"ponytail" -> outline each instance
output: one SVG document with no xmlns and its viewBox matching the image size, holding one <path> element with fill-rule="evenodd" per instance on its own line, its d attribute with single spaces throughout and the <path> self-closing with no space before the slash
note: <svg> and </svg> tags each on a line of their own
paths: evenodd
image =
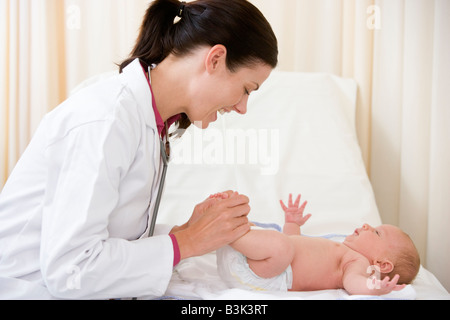
<svg viewBox="0 0 450 320">
<path fill-rule="evenodd" d="M 155 0 L 147 10 L 144 19 L 137 42 L 129 58 L 120 65 L 120 73 L 130 63 L 137 58 L 141 59 L 150 65 L 154 63 L 157 64 L 164 60 L 169 55 L 173 48 L 172 40 L 170 36 L 170 30 L 173 26 L 173 21 L 179 12 L 180 2 L 176 0 Z"/>
</svg>

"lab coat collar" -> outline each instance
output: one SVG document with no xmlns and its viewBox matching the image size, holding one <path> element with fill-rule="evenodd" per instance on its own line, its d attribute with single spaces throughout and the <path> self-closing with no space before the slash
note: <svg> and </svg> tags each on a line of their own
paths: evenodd
<svg viewBox="0 0 450 320">
<path fill-rule="evenodd" d="M 146 125 L 158 132 L 157 127 L 155 116 L 153 111 L 152 98 L 151 92 L 148 83 L 141 66 L 139 59 L 136 59 L 123 69 L 123 76 L 127 84 L 131 90 L 139 107 L 143 112 L 144 117 Z"/>
<path fill-rule="evenodd" d="M 159 185 L 159 177 L 161 173 L 162 164 L 160 154 L 160 142 L 155 116 L 152 104 L 152 97 L 148 82 L 142 69 L 139 59 L 135 59 L 134 61 L 124 68 L 121 76 L 123 77 L 124 85 L 130 89 L 138 106 L 142 111 L 146 126 L 152 129 L 154 133 L 153 150 L 153 156 L 155 161 L 153 161 L 153 167 L 158 177 L 152 187 L 152 195 L 156 195 Z M 154 200 L 152 197 L 149 214 L 153 213 Z"/>
</svg>

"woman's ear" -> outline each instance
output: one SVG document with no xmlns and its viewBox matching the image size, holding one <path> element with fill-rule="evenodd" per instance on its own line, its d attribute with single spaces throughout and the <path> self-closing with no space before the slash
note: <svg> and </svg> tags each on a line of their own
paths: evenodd
<svg viewBox="0 0 450 320">
<path fill-rule="evenodd" d="M 219 44 L 212 47 L 208 53 L 206 57 L 205 65 L 207 73 L 213 73 L 217 71 L 222 69 L 224 66 L 226 69 L 226 64 L 227 50 L 225 46 Z"/>
</svg>

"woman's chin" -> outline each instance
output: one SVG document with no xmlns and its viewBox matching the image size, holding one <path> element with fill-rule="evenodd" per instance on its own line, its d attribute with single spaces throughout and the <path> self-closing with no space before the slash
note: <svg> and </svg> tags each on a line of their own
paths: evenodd
<svg viewBox="0 0 450 320">
<path fill-rule="evenodd" d="M 217 119 L 217 113 L 215 113 L 205 119 L 199 121 L 195 121 L 193 122 L 194 126 L 195 126 L 200 129 L 207 129 L 211 123 L 216 121 Z"/>
</svg>

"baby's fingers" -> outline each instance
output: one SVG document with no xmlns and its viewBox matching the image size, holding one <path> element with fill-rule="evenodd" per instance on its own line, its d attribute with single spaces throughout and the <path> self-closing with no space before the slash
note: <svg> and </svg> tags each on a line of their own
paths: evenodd
<svg viewBox="0 0 450 320">
<path fill-rule="evenodd" d="M 297 209 L 298 207 L 300 202 L 301 196 L 300 194 L 299 194 L 296 199 L 294 205 Z"/>
<path fill-rule="evenodd" d="M 282 200 L 280 200 L 280 204 L 283 210 L 286 211 L 288 209 L 285 204 L 284 204 Z"/>
<path fill-rule="evenodd" d="M 396 274 L 389 283 L 391 284 L 395 284 L 393 285 L 397 284 L 398 281 L 400 277 L 398 274 Z"/>
<path fill-rule="evenodd" d="M 388 276 L 385 277 L 382 282 L 382 286 L 397 291 L 402 290 L 406 286 L 405 284 L 399 285 L 397 284 L 399 280 L 400 277 L 397 273 L 392 279 L 391 281 Z"/>
<path fill-rule="evenodd" d="M 381 280 L 381 288 L 387 288 L 392 287 L 390 279 L 387 275 L 386 277 L 383 278 L 383 280 Z"/>
<path fill-rule="evenodd" d="M 294 206 L 293 205 L 292 198 L 292 194 L 289 194 L 288 205 L 290 207 Z"/>
<path fill-rule="evenodd" d="M 305 201 L 301 206 L 299 209 L 299 212 L 303 213 L 304 210 L 307 204 L 307 201 Z"/>
</svg>

